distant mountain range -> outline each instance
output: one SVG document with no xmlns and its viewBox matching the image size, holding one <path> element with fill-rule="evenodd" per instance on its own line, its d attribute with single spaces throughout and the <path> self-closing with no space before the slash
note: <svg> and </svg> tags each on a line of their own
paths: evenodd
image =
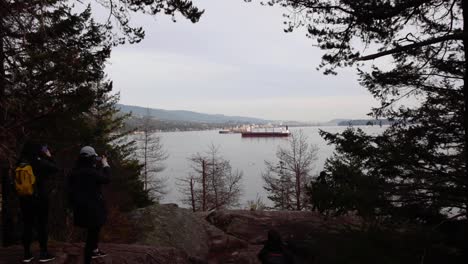
<svg viewBox="0 0 468 264">
<path fill-rule="evenodd" d="M 206 124 L 266 124 L 270 123 L 275 124 L 287 124 L 290 126 L 340 126 L 346 126 L 353 125 L 357 126 L 368 125 L 387 125 L 392 123 L 387 120 L 363 119 L 334 119 L 327 122 L 315 122 L 317 123 L 292 121 L 267 120 L 258 118 L 239 116 L 229 116 L 221 114 L 208 114 L 185 110 L 168 110 L 120 104 L 116 105 L 122 113 L 131 113 L 137 119 L 145 116 L 149 116 L 156 120 L 158 120 L 166 123 L 171 122 L 179 125 L 184 122 Z"/>
<path fill-rule="evenodd" d="M 117 105 L 121 112 L 127 113 L 131 113 L 137 117 L 150 116 L 155 119 L 167 121 L 181 121 L 203 123 L 210 123 L 214 124 L 219 123 L 248 123 L 263 124 L 268 123 L 271 121 L 258 118 L 247 117 L 239 116 L 228 116 L 220 114 L 207 114 L 184 110 L 167 110 L 128 105 L 118 104 Z"/>
</svg>

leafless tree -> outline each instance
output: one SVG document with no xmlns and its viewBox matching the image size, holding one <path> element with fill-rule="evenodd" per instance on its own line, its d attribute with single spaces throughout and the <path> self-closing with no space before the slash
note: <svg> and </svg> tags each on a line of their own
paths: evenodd
<svg viewBox="0 0 468 264">
<path fill-rule="evenodd" d="M 178 186 L 183 196 L 182 201 L 183 203 L 191 206 L 193 211 L 204 211 L 222 208 L 237 206 L 242 192 L 241 183 L 243 173 L 237 170 L 233 171 L 229 161 L 224 159 L 219 153 L 219 147 L 211 145 L 205 154 L 196 153 L 189 158 L 191 164 L 192 170 L 186 178 L 179 179 Z"/>
<path fill-rule="evenodd" d="M 150 120 L 149 109 L 143 125 L 141 128 L 140 134 L 136 140 L 137 147 L 136 152 L 136 156 L 143 166 L 141 174 L 144 182 L 144 190 L 149 192 L 150 195 L 156 200 L 160 200 L 163 196 L 167 194 L 167 178 L 163 178 L 158 175 L 165 169 L 164 161 L 168 158 L 168 154 L 163 145 L 159 136 L 154 131 L 150 124 Z"/>
<path fill-rule="evenodd" d="M 246 203 L 246 209 L 252 211 L 262 211 L 268 208 L 266 204 L 263 201 L 262 197 L 261 197 L 257 194 L 256 198 L 253 200 L 248 200 Z"/>
<path fill-rule="evenodd" d="M 273 201 L 275 208 L 283 210 L 303 210 L 307 199 L 305 193 L 306 185 L 311 181 L 311 171 L 316 160 L 318 148 L 314 145 L 307 143 L 308 138 L 301 130 L 292 134 L 289 139 L 289 143 L 288 147 L 279 147 L 276 153 L 277 163 L 265 161 L 266 167 L 266 171 L 262 175 L 264 182 L 264 188 L 269 194 L 268 198 Z"/>
</svg>

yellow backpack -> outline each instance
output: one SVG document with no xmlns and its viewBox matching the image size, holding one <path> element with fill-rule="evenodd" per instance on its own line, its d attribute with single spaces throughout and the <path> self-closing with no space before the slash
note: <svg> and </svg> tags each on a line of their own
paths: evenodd
<svg viewBox="0 0 468 264">
<path fill-rule="evenodd" d="M 15 187 L 18 195 L 21 196 L 32 196 L 34 193 L 34 186 L 36 182 L 36 178 L 33 172 L 31 165 L 27 164 L 20 164 L 15 170 Z"/>
</svg>

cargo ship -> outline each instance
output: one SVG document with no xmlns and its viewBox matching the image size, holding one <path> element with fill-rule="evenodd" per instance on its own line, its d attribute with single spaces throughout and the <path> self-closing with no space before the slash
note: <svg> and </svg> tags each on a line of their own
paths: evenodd
<svg viewBox="0 0 468 264">
<path fill-rule="evenodd" d="M 290 134 L 290 132 L 287 125 L 286 128 L 287 129 L 280 128 L 282 129 L 278 131 L 273 128 L 273 129 L 269 131 L 268 129 L 259 130 L 255 130 L 247 131 L 241 133 L 242 137 L 288 137 Z"/>
</svg>

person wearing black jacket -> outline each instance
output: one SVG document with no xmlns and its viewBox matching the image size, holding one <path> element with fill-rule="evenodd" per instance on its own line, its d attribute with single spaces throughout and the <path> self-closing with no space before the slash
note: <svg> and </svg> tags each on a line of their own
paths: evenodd
<svg viewBox="0 0 468 264">
<path fill-rule="evenodd" d="M 33 229 L 36 229 L 38 236 L 38 241 L 40 245 L 40 251 L 39 262 L 44 263 L 56 258 L 48 252 L 47 244 L 48 242 L 48 233 L 47 226 L 48 222 L 49 200 L 49 178 L 59 170 L 56 165 L 49 150 L 46 145 L 31 143 L 26 143 L 21 154 L 18 165 L 27 164 L 31 165 L 34 174 L 36 178 L 35 190 L 32 196 L 20 196 L 19 200 L 23 223 L 23 232 L 22 241 L 24 249 L 24 254 L 23 263 L 30 263 L 34 258 L 30 250 L 33 234 Z"/>
<path fill-rule="evenodd" d="M 84 252 L 84 264 L 90 264 L 92 258 L 104 257 L 106 254 L 98 249 L 99 234 L 101 227 L 105 224 L 107 216 L 107 210 L 101 188 L 102 185 L 110 182 L 110 167 L 105 156 L 99 157 L 91 146 L 86 146 L 81 149 L 79 158 L 77 163 L 71 174 L 68 182 L 70 194 L 70 201 L 74 215 L 74 225 L 87 229 L 87 237 Z"/>
<path fill-rule="evenodd" d="M 262 264 L 294 264 L 294 258 L 288 249 L 284 246 L 280 234 L 276 230 L 272 229 L 268 231 L 268 239 L 265 243 L 261 251 L 259 252 L 258 257 Z"/>
</svg>

